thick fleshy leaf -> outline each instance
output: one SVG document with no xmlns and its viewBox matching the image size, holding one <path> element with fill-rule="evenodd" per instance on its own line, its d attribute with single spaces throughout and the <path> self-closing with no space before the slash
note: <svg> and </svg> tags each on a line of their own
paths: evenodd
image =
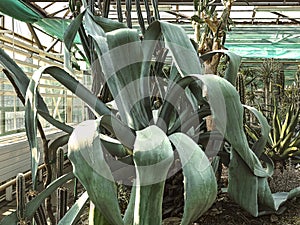
<svg viewBox="0 0 300 225">
<path fill-rule="evenodd" d="M 94 17 L 90 10 L 88 9 L 87 8 L 85 15 L 85 29 L 87 33 L 93 37 L 93 38 L 98 36 L 101 37 L 105 37 L 105 33 L 101 26 L 100 26 L 95 22 Z"/>
<path fill-rule="evenodd" d="M 25 120 L 26 134 L 28 139 L 29 145 L 31 152 L 31 167 L 33 188 L 35 189 L 36 182 L 36 178 L 37 170 L 40 159 L 40 150 L 38 145 L 37 134 L 37 120 L 38 96 L 38 86 L 41 78 L 44 72 L 49 68 L 51 74 L 51 69 L 59 67 L 49 67 L 42 67 L 36 71 L 35 71 L 29 84 L 26 92 L 25 103 Z M 57 69 L 58 71 L 62 71 L 69 75 L 61 69 Z"/>
<path fill-rule="evenodd" d="M 11 75 L 13 75 L 12 78 L 14 81 L 14 82 L 20 91 L 20 92 L 25 99 L 25 97 L 28 85 L 30 80 L 20 67 L 7 55 L 3 49 L 0 49 L 0 64 L 2 64 L 4 68 L 6 68 L 9 72 L 10 70 Z M 48 107 L 47 109 L 46 105 L 40 95 L 38 97 L 38 103 L 39 109 L 45 112 L 48 112 Z"/>
<path fill-rule="evenodd" d="M 238 72 L 241 63 L 241 59 L 243 59 L 238 55 L 234 53 L 227 50 L 215 50 L 210 52 L 209 52 L 200 56 L 200 59 L 204 61 L 208 60 L 209 59 L 214 55 L 218 53 L 221 53 L 227 55 L 229 58 L 229 63 L 227 68 L 226 69 L 224 78 L 230 82 L 231 84 L 235 85 L 235 83 Z"/>
<path fill-rule="evenodd" d="M 279 206 L 286 201 L 287 198 L 276 199 L 274 194 L 272 194 L 268 185 L 267 179 L 273 171 L 268 168 L 263 168 L 261 163 L 255 153 L 249 147 L 243 128 L 243 108 L 236 90 L 228 81 L 220 77 L 212 75 L 213 76 L 196 76 L 207 86 L 208 94 L 208 98 L 214 120 L 218 130 L 224 133 L 224 137 L 232 145 L 231 156 L 231 160 L 229 166 L 229 176 L 228 193 L 239 205 L 255 216 L 258 216 L 260 213 L 259 209 L 267 208 L 273 210 L 273 212 L 277 211 Z M 300 194 L 298 188 L 292 191 L 294 196 Z M 262 133 L 266 134 L 266 130 Z"/>
<path fill-rule="evenodd" d="M 137 130 L 145 127 L 149 125 L 149 120 L 148 115 L 142 103 L 143 98 L 142 93 L 143 83 L 141 71 L 143 55 L 141 47 L 141 44 L 137 30 L 129 29 L 120 29 L 115 31 L 107 33 L 107 42 L 109 51 L 102 55 L 102 66 L 105 73 L 106 79 L 116 103 L 117 103 L 121 118 L 129 124 L 133 124 L 133 127 Z M 107 63 L 103 61 L 110 57 L 111 61 Z"/>
<path fill-rule="evenodd" d="M 100 25 L 105 32 L 110 32 L 118 29 L 125 28 L 126 28 L 126 25 L 123 23 L 113 20 L 104 17 L 98 16 L 93 16 L 94 21 L 99 25 Z"/>
<path fill-rule="evenodd" d="M 258 191 L 258 180 L 257 178 L 248 167 L 244 161 L 234 149 L 231 153 L 231 158 L 229 166 L 228 190 L 229 195 L 242 207 L 254 216 L 258 216 L 258 197 L 257 199 Z"/>
<path fill-rule="evenodd" d="M 259 160 L 249 147 L 246 136 L 244 132 L 243 123 L 243 107 L 240 101 L 239 96 L 234 86 L 225 79 L 215 75 L 208 76 L 195 76 L 207 87 L 208 93 L 208 99 L 211 109 L 214 120 L 218 130 L 223 134 L 225 138 L 240 155 L 255 175 L 265 177 L 269 176 L 264 169 L 263 169 Z"/>
<path fill-rule="evenodd" d="M 267 120 L 263 115 L 261 112 L 254 108 L 246 105 L 244 105 L 244 107 L 252 112 L 258 120 L 260 124 L 261 130 L 261 136 L 258 140 L 254 145 L 252 149 L 259 158 L 264 151 L 264 148 L 267 142 L 269 136 L 270 128 L 270 127 Z"/>
<path fill-rule="evenodd" d="M 80 181 L 88 192 L 90 199 L 105 217 L 112 225 L 119 225 L 123 224 L 117 197 L 117 192 L 113 176 L 109 167 L 105 160 L 99 132 L 100 121 L 89 120 L 81 123 L 74 130 L 69 140 L 68 147 L 68 156 L 73 166 L 74 174 Z"/>
<path fill-rule="evenodd" d="M 185 201 L 184 208 L 184 212 L 182 220 L 181 225 L 186 225 L 190 224 L 200 217 L 204 213 L 209 209 L 215 200 L 217 195 L 217 183 L 215 175 L 210 163 L 204 152 L 191 138 L 186 135 L 182 133 L 175 133 L 168 137 L 174 145 L 179 155 L 181 161 L 184 178 L 184 197 Z"/>
<path fill-rule="evenodd" d="M 162 203 L 165 180 L 166 180 L 168 171 L 174 159 L 172 147 L 165 133 L 161 129 L 153 125 L 137 132 L 137 134 L 134 146 L 134 160 L 136 167 L 136 189 L 134 217 L 134 225 L 147 225 L 151 224 L 160 225 L 162 222 Z"/>
<path fill-rule="evenodd" d="M 132 130 L 121 121 L 112 115 L 103 115 L 101 119 L 101 126 L 102 126 L 112 133 L 123 145 L 130 149 L 133 149 L 133 147 L 135 136 L 135 132 Z"/>
<path fill-rule="evenodd" d="M 25 97 L 28 86 L 30 81 L 28 77 L 16 63 L 1 49 L 0 50 L 0 63 L 6 68 L 6 72 L 4 69 L 4 72 L 11 82 L 16 90 L 20 95 L 18 95 L 21 101 L 25 103 Z M 56 127 L 68 133 L 72 133 L 72 127 L 60 122 L 55 119 L 50 115 L 47 107 L 44 101 L 40 95 L 37 90 L 37 110 L 40 115 L 50 123 Z"/>
<path fill-rule="evenodd" d="M 224 134 L 225 139 L 232 145 L 233 149 L 231 153 L 231 161 L 229 167 L 229 180 L 228 191 L 231 197 L 239 204 L 253 215 L 258 215 L 258 189 L 253 187 L 258 187 L 258 177 L 268 177 L 268 172 L 262 166 L 258 158 L 248 145 L 247 139 L 243 129 L 243 108 L 240 102 L 239 96 L 234 87 L 226 80 L 217 76 L 212 75 L 210 76 L 205 76 L 199 77 L 203 83 L 207 86 L 208 93 L 208 97 L 212 113 L 217 129 Z"/>
<path fill-rule="evenodd" d="M 156 43 L 162 35 L 164 38 L 164 40 L 167 47 L 168 48 L 176 67 L 178 71 L 182 76 L 190 74 L 201 74 L 202 72 L 200 61 L 196 51 L 188 37 L 185 31 L 180 27 L 176 25 L 160 21 L 155 21 L 150 25 L 145 34 L 145 45 L 148 45 L 144 52 L 147 54 L 152 55 Z M 150 41 L 150 45 L 146 43 Z"/>
<path fill-rule="evenodd" d="M 257 156 L 249 147 L 243 128 L 243 108 L 240 102 L 239 96 L 233 85 L 223 78 L 214 75 L 208 76 L 198 76 L 196 75 L 192 77 L 199 80 L 208 90 L 208 100 L 217 129 L 223 134 L 226 140 L 230 143 L 233 148 L 231 152 L 231 161 L 229 167 L 229 180 L 228 191 L 231 197 L 240 205 L 254 216 L 258 216 L 259 214 L 258 205 L 260 208 L 267 207 L 272 209 L 275 211 L 277 210 L 275 206 L 278 205 L 272 195 L 267 182 L 267 178 L 272 172 L 269 167 L 263 168 L 261 163 Z M 188 81 L 192 82 L 188 77 L 181 79 Z M 266 133 L 266 130 L 262 132 Z"/>
<path fill-rule="evenodd" d="M 135 204 L 136 190 L 136 183 L 134 179 L 133 184 L 131 191 L 129 202 L 124 215 L 123 220 L 125 225 L 133 225 L 134 217 Z"/>
<path fill-rule="evenodd" d="M 271 193 L 267 179 L 268 178 L 262 177 L 257 177 L 250 171 L 248 167 L 237 153 L 236 151 L 232 151 L 231 156 L 231 160 L 229 170 L 229 184 L 228 191 L 231 197 L 240 205 L 255 217 L 262 215 L 271 214 L 271 213 L 280 212 L 280 208 L 286 201 L 295 197 L 300 197 L 300 187 L 293 189 L 289 192 L 285 192 Z"/>
<path fill-rule="evenodd" d="M 76 35 L 79 29 L 82 24 L 82 20 L 84 15 L 84 11 L 83 13 L 80 13 L 71 23 L 67 28 L 64 34 L 64 43 L 68 51 L 70 51 L 74 41 Z"/>
<path fill-rule="evenodd" d="M 41 116 L 47 121 L 55 127 L 69 134 L 73 131 L 73 127 L 70 126 L 53 118 L 49 113 L 45 113 L 44 111 L 39 110 L 39 109 L 38 107 L 37 111 L 40 116 Z"/>
<path fill-rule="evenodd" d="M 36 179 L 38 167 L 40 159 L 40 150 L 38 145 L 37 132 L 37 98 L 38 100 L 37 93 L 37 87 L 39 83 L 40 78 L 40 74 L 37 72 L 35 72 L 32 77 L 28 86 L 25 99 L 25 121 L 26 133 L 28 140 L 31 153 L 31 163 L 32 183 L 34 191 L 36 188 Z"/>
<path fill-rule="evenodd" d="M 164 121 L 168 121 L 167 113 L 173 107 L 172 104 L 168 104 L 168 102 L 174 103 L 177 99 L 173 93 L 177 93 L 181 89 L 183 89 L 196 80 L 197 80 L 201 88 L 207 88 L 208 92 L 208 100 L 217 128 L 239 153 L 253 172 L 258 176 L 269 176 L 262 167 L 259 160 L 249 147 L 243 128 L 243 107 L 240 101 L 239 96 L 234 86 L 232 85 L 225 79 L 215 75 L 206 76 L 200 75 L 195 75 L 191 76 L 187 76 L 178 81 L 166 98 L 167 101 L 161 110 L 161 117 Z M 233 126 L 236 129 L 232 129 Z"/>
<path fill-rule="evenodd" d="M 85 205 L 88 199 L 88 193 L 86 192 L 84 192 L 79 198 L 72 206 L 67 212 L 65 216 L 59 221 L 58 225 L 67 225 L 65 224 L 71 225 L 76 224 L 78 221 L 78 219 L 84 210 Z"/>
<path fill-rule="evenodd" d="M 86 103 L 89 107 L 100 115 L 109 114 L 111 114 L 111 112 L 103 102 L 101 101 L 77 80 L 64 70 L 58 67 L 54 66 L 50 66 L 46 67 L 43 67 L 39 69 L 39 73 L 42 74 L 49 74 L 73 93 L 76 95 Z"/>
<path fill-rule="evenodd" d="M 168 89 L 174 85 L 180 76 L 183 76 L 189 74 L 201 74 L 202 72 L 200 61 L 197 53 L 194 47 L 185 32 L 182 28 L 176 25 L 159 21 L 155 21 L 149 26 L 144 35 L 144 38 L 142 42 L 142 47 L 144 59 L 143 60 L 142 70 L 143 78 L 145 79 L 143 91 L 144 91 L 143 96 L 150 96 L 152 90 L 150 87 L 149 82 L 146 80 L 148 76 L 149 78 L 151 62 L 153 54 L 159 45 L 164 46 L 168 49 L 168 53 L 172 56 L 171 63 L 172 63 L 170 79 L 168 81 Z M 150 110 L 149 104 L 146 100 L 145 105 L 146 109 Z M 158 57 L 158 63 L 166 63 L 164 62 L 160 62 Z M 164 43 L 161 43 L 163 39 Z M 160 79 L 158 82 L 162 82 Z"/>
<path fill-rule="evenodd" d="M 143 58 L 141 48 L 141 43 L 137 31 L 130 29 L 119 29 L 105 34 L 103 29 L 98 25 L 93 17 L 87 14 L 85 18 L 87 30 L 88 34 L 94 39 L 95 46 L 105 77 L 105 79 L 114 98 L 117 103 L 121 119 L 131 127 L 137 129 L 143 128 L 149 125 L 149 120 L 151 120 L 151 114 L 144 109 L 143 102 L 144 98 L 141 93 L 142 84 L 143 80 L 140 79 L 141 75 L 141 66 Z"/>
<path fill-rule="evenodd" d="M 195 81 L 195 78 L 191 76 L 186 76 L 177 81 L 176 85 L 173 85 L 171 89 L 168 92 L 166 96 L 165 101 L 160 111 L 158 120 L 157 125 L 162 128 L 164 128 L 166 132 L 168 127 L 169 127 L 170 117 L 170 113 L 174 108 L 178 99 L 179 99 L 178 96 L 185 94 L 185 93 L 184 89 L 190 84 Z"/>
<path fill-rule="evenodd" d="M 274 109 L 272 121 L 272 126 L 273 130 L 272 134 L 274 135 L 269 134 L 271 135 L 270 142 L 271 142 L 273 146 L 277 143 L 280 137 L 281 132 L 282 128 L 282 122 L 280 117 L 279 116 L 277 103 L 275 101 L 274 104 Z"/>
<path fill-rule="evenodd" d="M 26 93 L 30 80 L 27 76 L 17 64 L 1 49 L 0 50 L 0 62 L 7 71 L 4 71 L 6 75 L 17 90 L 18 93 L 21 93 L 19 97 L 21 101 L 25 103 L 25 97 Z M 38 92 L 39 91 L 36 91 L 37 95 L 37 110 L 40 115 L 50 123 L 57 127 L 58 128 L 68 133 L 72 131 L 71 127 L 56 120 L 50 115 L 47 107 L 43 99 Z"/>
<path fill-rule="evenodd" d="M 89 225 L 110 225 L 110 224 L 101 213 L 95 206 L 92 202 L 90 202 L 89 219 Z"/>
</svg>

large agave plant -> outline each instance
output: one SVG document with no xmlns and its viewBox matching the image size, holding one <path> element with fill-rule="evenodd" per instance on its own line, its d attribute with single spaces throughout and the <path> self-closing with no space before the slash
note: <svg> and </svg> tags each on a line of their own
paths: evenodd
<svg viewBox="0 0 300 225">
<path fill-rule="evenodd" d="M 91 224 L 147 224 L 156 225 L 162 223 L 162 202 L 165 179 L 181 169 L 184 177 L 184 211 L 181 224 L 189 224 L 201 216 L 214 202 L 217 192 L 217 184 L 214 172 L 207 155 L 213 159 L 220 147 L 202 148 L 206 146 L 219 146 L 224 138 L 230 145 L 229 182 L 228 191 L 232 198 L 254 216 L 278 210 L 284 201 L 300 194 L 298 188 L 289 193 L 271 194 L 266 178 L 272 174 L 272 163 L 266 159 L 267 168 L 263 167 L 259 158 L 265 159 L 262 153 L 268 137 L 269 128 L 264 117 L 255 109 L 248 107 L 258 118 L 262 125 L 261 136 L 252 150 L 248 145 L 243 128 L 243 107 L 240 102 L 239 96 L 233 85 L 240 60 L 236 55 L 228 53 L 231 63 L 224 78 L 213 75 L 202 75 L 202 65 L 195 49 L 183 30 L 178 26 L 158 21 L 152 23 L 141 38 L 137 30 L 124 28 L 122 24 L 94 16 L 87 10 L 77 16 L 66 33 L 65 42 L 67 49 L 71 49 L 73 39 L 79 29 L 83 38 L 82 24 L 84 20 L 85 32 L 92 38 L 94 48 L 90 49 L 96 56 L 97 61 L 90 63 L 99 63 L 103 73 L 105 84 L 114 100 L 105 104 L 63 69 L 51 66 L 39 69 L 29 81 L 25 74 L 1 50 L 0 59 L 5 68 L 10 71 L 12 80 L 26 100 L 26 127 L 32 153 L 32 174 L 35 182 L 39 151 L 36 138 L 36 123 L 38 114 L 70 135 L 68 143 L 68 155 L 73 165 L 75 175 L 84 186 L 90 199 L 94 205 L 91 209 Z M 80 123 L 75 129 L 55 120 L 49 115 L 47 107 L 38 93 L 38 84 L 42 74 L 49 74 L 74 93 L 88 105 L 96 118 Z M 115 182 L 120 180 L 132 185 L 131 197 L 125 215 L 121 215 L 117 197 Z M 84 194 L 77 204 L 71 208 L 59 224 L 73 224 L 88 197 Z M 217 131 L 205 132 L 205 117 L 212 114 Z M 169 63 L 170 73 L 168 77 L 163 76 L 154 69 L 165 62 Z M 16 224 L 17 218 L 15 213 L 0 224 Z M 168 49 L 168 54 L 156 55 L 162 49 Z M 202 56 L 202 60 L 206 60 L 215 53 Z M 159 59 L 152 67 L 154 58 Z M 31 210 L 27 217 L 33 216 Z M 206 144 L 213 141 L 214 145 Z"/>
</svg>

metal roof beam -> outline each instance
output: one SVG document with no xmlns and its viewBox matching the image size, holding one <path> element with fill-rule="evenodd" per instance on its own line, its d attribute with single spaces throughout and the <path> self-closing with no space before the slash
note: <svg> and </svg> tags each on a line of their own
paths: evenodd
<svg viewBox="0 0 300 225">
<path fill-rule="evenodd" d="M 300 24 L 300 21 L 297 20 L 293 18 L 289 18 L 289 17 L 281 13 L 277 12 L 271 12 L 274 14 L 287 19 L 295 23 L 296 23 Z"/>
<path fill-rule="evenodd" d="M 33 27 L 30 23 L 27 23 L 27 25 L 32 35 L 33 39 L 34 39 L 36 44 L 37 44 L 38 48 L 42 50 L 44 49 L 35 31 Z"/>
<path fill-rule="evenodd" d="M 250 1 L 250 0 L 247 1 L 243 0 L 238 0 L 234 2 L 234 5 L 238 5 L 245 6 L 247 5 L 252 6 L 291 6 L 300 5 L 300 4 L 299 0 L 271 0 L 267 1 L 255 0 Z M 178 4 L 183 4 L 192 5 L 194 1 L 190 0 L 158 0 L 159 4 L 161 4 L 165 2 L 167 3 Z M 68 0 L 26 0 L 24 1 L 31 2 L 68 2 Z M 214 5 L 222 5 L 221 1 L 215 1 Z"/>
</svg>

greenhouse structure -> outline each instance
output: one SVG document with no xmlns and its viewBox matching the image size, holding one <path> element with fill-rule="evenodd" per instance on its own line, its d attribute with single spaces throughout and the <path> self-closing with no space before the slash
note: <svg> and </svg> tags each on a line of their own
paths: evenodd
<svg viewBox="0 0 300 225">
<path fill-rule="evenodd" d="M 300 225 L 300 0 L 140 0 L 0 0 L 0 225 L 74 225 L 196 225 L 255 224 Z"/>
</svg>

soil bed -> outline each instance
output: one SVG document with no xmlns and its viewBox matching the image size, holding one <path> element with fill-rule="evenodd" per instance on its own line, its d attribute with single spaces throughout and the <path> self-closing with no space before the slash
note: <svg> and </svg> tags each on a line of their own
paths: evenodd
<svg viewBox="0 0 300 225">
<path fill-rule="evenodd" d="M 289 201 L 284 205 L 285 209 L 281 215 L 274 214 L 257 217 L 254 217 L 229 198 L 228 194 L 220 192 L 213 206 L 200 218 L 198 220 L 194 225 L 256 225 L 300 225 L 300 198 L 296 198 Z M 276 192 L 287 191 L 300 186 L 300 165 L 296 166 L 287 166 L 284 170 L 275 169 L 274 174 L 269 181 L 272 193 Z M 172 217 L 164 220 L 163 225 L 180 225 L 180 219 L 176 217 Z M 222 182 L 225 183 L 227 182 L 227 172 L 224 168 L 222 176 Z"/>
</svg>

